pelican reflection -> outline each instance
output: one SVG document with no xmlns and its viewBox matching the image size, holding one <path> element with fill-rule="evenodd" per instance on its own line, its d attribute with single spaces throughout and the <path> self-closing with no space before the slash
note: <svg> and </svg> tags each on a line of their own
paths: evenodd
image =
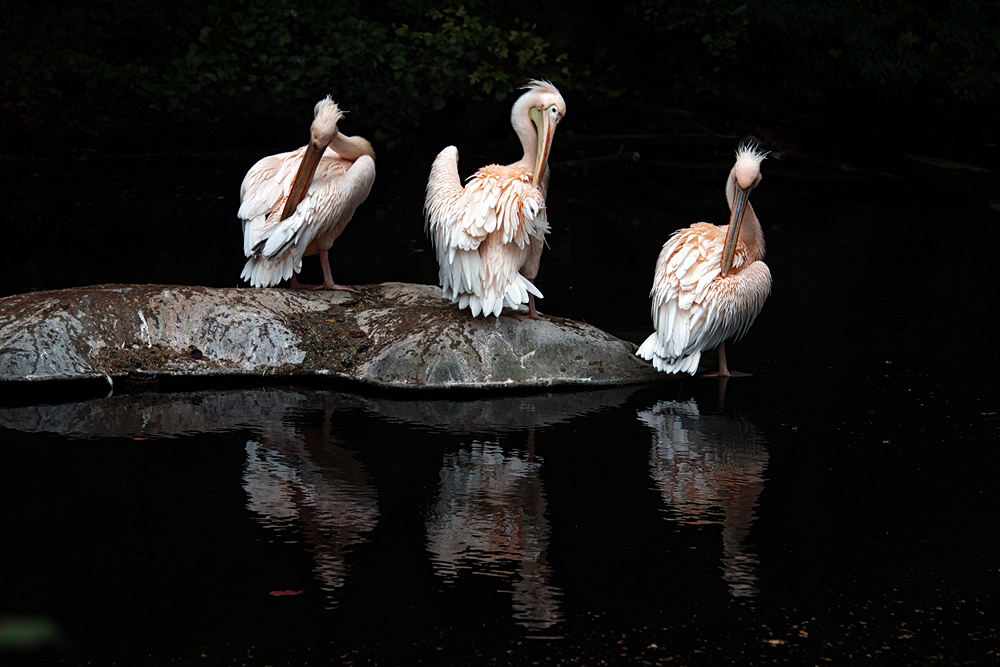
<svg viewBox="0 0 1000 667">
<path fill-rule="evenodd" d="M 747 538 L 764 481 L 763 474 L 769 461 L 764 438 L 757 427 L 740 416 L 701 415 L 695 400 L 684 401 L 661 401 L 650 410 L 639 413 L 639 419 L 652 429 L 654 435 L 650 459 L 651 475 L 671 513 L 671 518 L 682 524 L 718 524 L 722 526 L 723 546 L 722 568 L 733 597 L 749 597 L 757 594 L 756 556 L 747 549 Z"/>
<path fill-rule="evenodd" d="M 263 525 L 280 533 L 290 530 L 302 530 L 311 547 L 315 574 L 328 596 L 345 583 L 347 574 L 346 557 L 352 546 L 365 541 L 364 535 L 375 528 L 379 515 L 376 493 L 363 467 L 350 451 L 340 446 L 330 434 L 330 421 L 334 408 L 328 406 L 320 428 L 293 427 L 278 422 L 264 428 L 257 439 L 248 441 L 243 485 L 248 497 L 247 507 L 258 514 Z"/>
<path fill-rule="evenodd" d="M 437 500 L 429 512 L 426 524 L 428 549 L 431 553 L 435 573 L 449 583 L 454 583 L 463 570 L 501 578 L 511 582 L 512 605 L 516 622 L 531 629 L 549 628 L 562 620 L 558 599 L 561 591 L 549 583 L 553 571 L 546 562 L 551 529 L 545 516 L 546 502 L 540 474 L 542 459 L 533 455 L 533 432 L 529 432 L 528 451 L 507 450 L 496 442 L 473 441 L 469 447 L 444 457 Z"/>
</svg>

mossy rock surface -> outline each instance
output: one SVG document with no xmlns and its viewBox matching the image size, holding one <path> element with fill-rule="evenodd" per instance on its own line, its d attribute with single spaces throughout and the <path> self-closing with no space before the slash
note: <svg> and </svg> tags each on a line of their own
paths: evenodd
<svg viewBox="0 0 1000 667">
<path fill-rule="evenodd" d="M 471 389 L 632 384 L 658 379 L 652 367 L 634 356 L 635 346 L 587 324 L 557 317 L 548 322 L 520 320 L 506 311 L 501 317 L 475 318 L 443 298 L 438 287 L 400 283 L 359 286 L 360 293 L 149 285 L 107 285 L 24 294 L 0 299 L 0 381 L 38 381 L 94 378 L 155 378 L 162 375 L 200 377 L 217 375 L 324 376 L 389 388 Z"/>
</svg>

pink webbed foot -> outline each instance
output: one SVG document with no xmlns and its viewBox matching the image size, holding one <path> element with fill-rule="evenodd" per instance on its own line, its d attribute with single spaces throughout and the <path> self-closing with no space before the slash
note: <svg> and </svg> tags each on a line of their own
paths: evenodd
<svg viewBox="0 0 1000 667">
<path fill-rule="evenodd" d="M 741 377 L 749 377 L 753 374 L 730 370 L 724 372 L 720 370 L 715 372 L 704 373 L 699 377 L 713 377 L 718 378 Z"/>
<path fill-rule="evenodd" d="M 324 284 L 308 286 L 308 289 L 315 291 L 318 290 L 333 290 L 344 291 L 357 294 L 361 294 L 360 290 L 334 283 L 322 283 Z"/>
<path fill-rule="evenodd" d="M 295 290 L 305 289 L 313 291 L 322 290 L 334 290 L 343 291 L 360 294 L 361 292 L 353 288 L 337 284 L 332 281 L 325 281 L 321 284 L 311 285 L 302 284 L 298 282 L 297 277 L 293 275 L 290 282 L 290 289 L 297 289 Z"/>
<path fill-rule="evenodd" d="M 700 377 L 715 377 L 719 378 L 738 377 L 748 377 L 752 374 L 730 370 L 727 365 L 725 351 L 725 342 L 721 342 L 717 348 L 719 367 L 718 371 L 711 373 L 705 373 Z"/>
<path fill-rule="evenodd" d="M 360 291 L 349 287 L 337 284 L 333 280 L 328 255 L 328 251 L 320 249 L 318 253 L 324 277 L 324 283 L 317 285 L 302 285 L 298 283 L 297 278 L 293 273 L 291 284 L 292 289 L 308 289 L 313 291 L 322 290 L 334 290 L 343 291 L 360 294 Z"/>
<path fill-rule="evenodd" d="M 333 280 L 329 262 L 328 251 L 321 249 L 318 253 L 324 277 L 324 283 L 317 285 L 302 285 L 298 283 L 297 278 L 293 273 L 291 281 L 291 289 L 326 290 L 334 290 L 343 291 L 360 294 L 360 291 L 349 287 L 337 284 Z"/>
</svg>

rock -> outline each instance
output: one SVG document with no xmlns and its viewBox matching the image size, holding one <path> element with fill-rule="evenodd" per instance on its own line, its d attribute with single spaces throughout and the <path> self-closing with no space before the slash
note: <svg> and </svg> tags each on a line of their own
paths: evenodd
<svg viewBox="0 0 1000 667">
<path fill-rule="evenodd" d="M 109 285 L 25 294 L 0 299 L 0 382 L 96 378 L 153 379 L 163 376 L 197 377 L 227 375 L 276 376 L 323 376 L 383 387 L 436 389 L 630 384 L 658 379 L 652 367 L 634 356 L 635 346 L 583 323 L 557 318 L 550 322 L 526 321 L 507 316 L 475 319 L 443 298 L 438 287 L 397 283 L 363 286 L 360 293 L 142 285 Z"/>
</svg>

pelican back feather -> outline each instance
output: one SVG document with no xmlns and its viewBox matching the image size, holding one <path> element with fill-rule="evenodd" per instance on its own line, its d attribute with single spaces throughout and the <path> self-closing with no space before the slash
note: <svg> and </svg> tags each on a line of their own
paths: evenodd
<svg viewBox="0 0 1000 667">
<path fill-rule="evenodd" d="M 726 340 L 742 336 L 749 328 L 761 310 L 770 291 L 771 277 L 767 266 L 750 255 L 742 241 L 738 243 L 731 272 L 728 276 L 721 276 L 721 266 L 726 228 L 704 223 L 698 223 L 674 233 L 664 245 L 658 258 L 651 292 L 654 332 L 640 347 L 637 354 L 652 363 L 660 371 L 696 373 L 702 351 L 711 350 Z"/>
</svg>

